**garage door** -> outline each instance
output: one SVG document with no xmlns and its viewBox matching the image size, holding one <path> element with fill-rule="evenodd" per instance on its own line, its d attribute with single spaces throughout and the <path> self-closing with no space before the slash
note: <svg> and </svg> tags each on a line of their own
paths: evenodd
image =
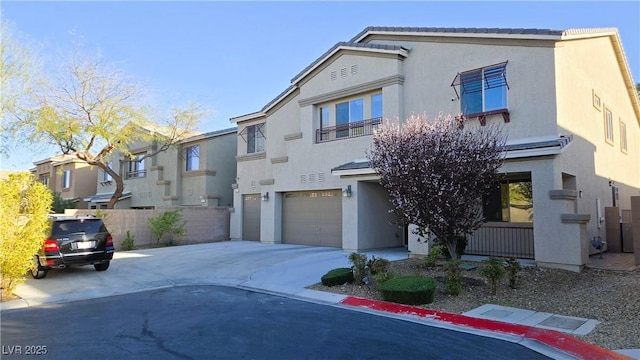
<svg viewBox="0 0 640 360">
<path fill-rule="evenodd" d="M 294 244 L 322 246 L 342 247 L 342 207 L 341 190 L 327 190 L 325 191 L 295 192 L 285 193 L 282 206 L 283 218 L 283 243 Z"/>
<path fill-rule="evenodd" d="M 242 238 L 245 240 L 251 240 L 260 241 L 260 208 L 261 204 L 260 194 L 250 194 L 248 195 L 243 195 L 243 214 L 242 218 L 243 224 L 243 232 Z"/>
</svg>

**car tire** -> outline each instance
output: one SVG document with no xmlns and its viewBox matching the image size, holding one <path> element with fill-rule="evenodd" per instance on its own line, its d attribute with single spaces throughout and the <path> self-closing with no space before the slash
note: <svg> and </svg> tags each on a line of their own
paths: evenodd
<svg viewBox="0 0 640 360">
<path fill-rule="evenodd" d="M 94 264 L 94 267 L 96 271 L 104 271 L 108 269 L 110 264 L 110 263 L 108 260 L 107 262 L 98 264 Z"/>
<path fill-rule="evenodd" d="M 42 279 L 46 277 L 47 273 L 47 269 L 41 266 L 39 261 L 39 257 L 37 255 L 33 257 L 34 265 L 31 271 L 31 274 L 34 279 Z"/>
</svg>

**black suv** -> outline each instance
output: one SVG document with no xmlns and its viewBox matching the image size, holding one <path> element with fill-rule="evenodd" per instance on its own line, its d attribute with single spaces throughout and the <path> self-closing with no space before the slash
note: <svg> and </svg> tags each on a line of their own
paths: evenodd
<svg viewBox="0 0 640 360">
<path fill-rule="evenodd" d="M 34 266 L 31 272 L 34 279 L 41 279 L 45 277 L 50 269 L 61 269 L 71 266 L 93 265 L 97 271 L 104 271 L 108 269 L 114 253 L 113 239 L 102 220 L 95 217 L 58 217 L 50 219 L 50 229 L 49 234 L 38 254 L 34 256 Z"/>
</svg>

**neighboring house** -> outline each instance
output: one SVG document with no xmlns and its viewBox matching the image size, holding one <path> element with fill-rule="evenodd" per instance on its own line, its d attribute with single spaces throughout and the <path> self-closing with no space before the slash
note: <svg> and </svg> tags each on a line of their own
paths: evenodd
<svg viewBox="0 0 640 360">
<path fill-rule="evenodd" d="M 349 41 L 336 44 L 292 79 L 291 86 L 257 112 L 230 119 L 238 125 L 237 182 L 231 224 L 231 237 L 270 243 L 289 243 L 333 246 L 352 251 L 406 245 L 412 254 L 427 253 L 410 228 L 397 226 L 390 215 L 388 196 L 365 157 L 372 144 L 372 133 L 381 121 L 425 112 L 432 118 L 440 112 L 464 116 L 466 127 L 500 122 L 508 135 L 508 150 L 502 171 L 506 177 L 499 190 L 486 199 L 485 213 L 488 223 L 469 238 L 468 253 L 536 259 L 538 265 L 578 270 L 587 262 L 593 236 L 605 236 L 602 221 L 605 207 L 614 205 L 630 209 L 630 196 L 640 195 L 640 107 L 625 55 L 616 29 L 573 29 L 569 30 L 369 27 Z"/>
<path fill-rule="evenodd" d="M 192 136 L 154 156 L 143 158 L 156 150 L 156 145 L 147 143 L 138 143 L 130 148 L 131 158 L 125 158 L 119 153 L 114 153 L 110 166 L 120 167 L 119 172 L 123 174 L 124 192 L 114 208 L 121 209 L 153 209 L 157 207 L 172 206 L 232 206 L 233 198 L 231 185 L 236 181 L 236 166 L 234 158 L 237 146 L 237 136 L 236 127 Z M 115 190 L 115 183 L 107 173 L 99 170 L 97 185 L 98 190 L 86 198 L 92 208 L 105 208 Z"/>
<path fill-rule="evenodd" d="M 97 167 L 92 166 L 79 159 L 74 155 L 58 155 L 32 163 L 36 166 L 30 170 L 34 175 L 36 179 L 44 184 L 53 192 L 60 193 L 63 200 L 72 201 L 76 203 L 76 208 L 80 209 L 87 208 L 87 203 L 83 198 L 96 192 Z"/>
</svg>

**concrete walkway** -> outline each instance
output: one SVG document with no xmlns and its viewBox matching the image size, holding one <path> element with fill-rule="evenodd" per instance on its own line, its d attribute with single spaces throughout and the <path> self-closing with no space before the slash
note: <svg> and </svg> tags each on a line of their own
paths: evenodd
<svg viewBox="0 0 640 360">
<path fill-rule="evenodd" d="M 28 278 L 26 282 L 18 286 L 15 292 L 22 299 L 3 303 L 0 311 L 47 304 L 68 302 L 182 285 L 223 285 L 280 295 L 293 298 L 374 313 L 456 330 L 476 333 L 518 343 L 556 359 L 592 358 L 629 359 L 618 352 L 609 351 L 567 336 L 566 321 L 560 315 L 546 314 L 544 318 L 527 310 L 498 307 L 490 304 L 482 308 L 475 309 L 466 314 L 449 314 L 395 304 L 306 289 L 310 285 L 317 283 L 328 270 L 339 267 L 349 267 L 348 252 L 333 248 L 278 244 L 270 245 L 245 241 L 229 241 L 225 242 L 122 252 L 116 252 L 109 271 L 97 272 L 91 267 L 70 268 L 63 271 L 50 271 L 45 279 L 39 280 Z M 406 248 L 366 252 L 370 256 L 382 257 L 393 261 L 407 258 Z M 589 325 L 572 334 L 580 334 L 596 325 L 590 319 L 575 320 L 573 324 Z M 636 357 L 634 349 L 624 353 Z M 529 318 L 528 322 L 517 322 Z M 640 349 L 636 356 L 640 360 Z M 541 320 L 534 324 L 533 319 Z"/>
</svg>

